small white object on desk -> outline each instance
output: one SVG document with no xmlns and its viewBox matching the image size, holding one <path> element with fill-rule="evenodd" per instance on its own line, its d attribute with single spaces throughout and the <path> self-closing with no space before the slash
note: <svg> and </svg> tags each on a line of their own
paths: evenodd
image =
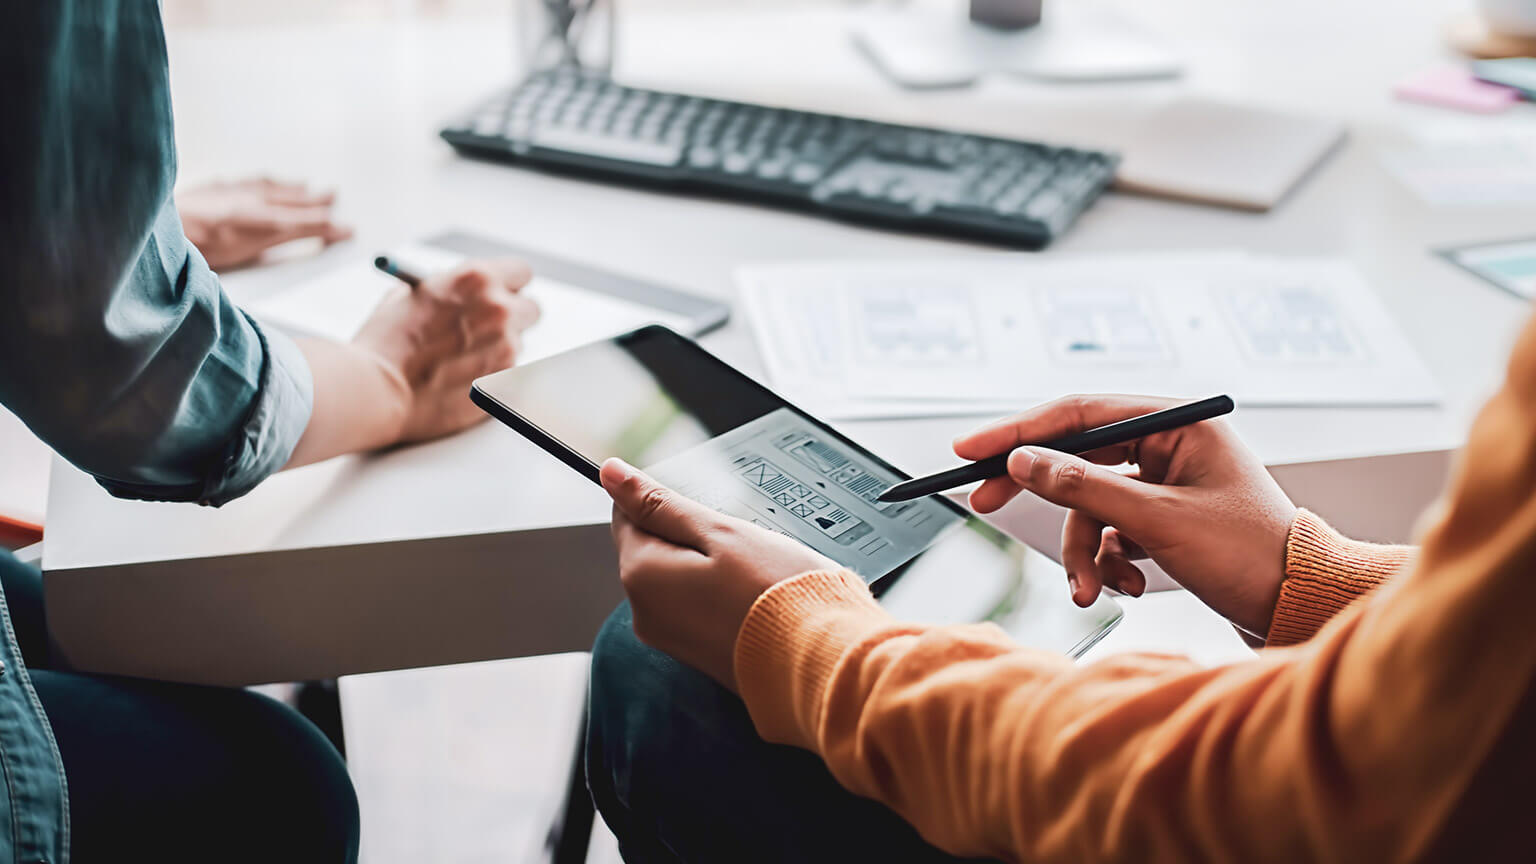
<svg viewBox="0 0 1536 864">
<path fill-rule="evenodd" d="M 1039 24 L 1021 29 L 1002 29 L 969 20 L 960 8 L 930 9 L 918 7 L 860 12 L 849 29 L 852 41 L 884 75 L 900 86 L 915 89 L 967 86 L 993 71 L 1047 81 L 1079 82 L 1172 77 L 1181 73 L 1181 61 L 1154 36 L 1109 5 L 1087 0 L 1052 0 L 1045 4 Z"/>
</svg>

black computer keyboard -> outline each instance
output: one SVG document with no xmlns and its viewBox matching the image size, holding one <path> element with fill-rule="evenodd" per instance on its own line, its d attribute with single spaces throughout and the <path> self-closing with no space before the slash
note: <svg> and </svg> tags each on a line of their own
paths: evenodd
<svg viewBox="0 0 1536 864">
<path fill-rule="evenodd" d="M 1113 154 L 637 89 L 568 70 L 536 73 L 514 89 L 498 94 L 440 135 L 466 154 L 803 207 L 834 217 L 982 239 L 1030 249 L 1044 247 L 1111 183 L 1118 158 Z"/>
</svg>

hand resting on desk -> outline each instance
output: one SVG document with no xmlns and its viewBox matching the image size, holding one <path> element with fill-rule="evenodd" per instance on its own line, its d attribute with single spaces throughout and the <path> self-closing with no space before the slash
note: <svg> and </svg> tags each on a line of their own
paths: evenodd
<svg viewBox="0 0 1536 864">
<path fill-rule="evenodd" d="M 216 271 L 254 263 L 268 249 L 295 240 L 317 238 L 327 246 L 351 238 L 353 229 L 336 222 L 333 215 L 334 193 L 313 190 L 301 183 L 290 183 L 262 178 L 200 184 L 180 189 L 175 196 L 185 235 L 202 254 L 210 267 Z"/>
<path fill-rule="evenodd" d="M 1240 628 L 1262 639 L 1268 629 L 1284 575 L 1287 536 L 1298 509 L 1225 421 L 1211 420 L 1145 438 L 1128 445 L 1093 451 L 1082 458 L 1020 444 L 1047 440 L 1171 407 L 1177 401 L 1150 397 L 1097 395 L 1067 397 L 992 423 L 956 440 L 953 450 L 961 458 L 977 460 L 1012 450 L 1007 475 L 985 481 L 970 494 L 970 505 L 981 514 L 996 511 L 1023 490 L 1069 509 L 1062 537 L 1062 558 L 1077 604 L 1090 605 L 1105 585 L 1136 596 L 1145 589 L 1145 577 L 1131 559 L 1149 557 L 1174 579 Z M 1104 466 L 1136 465 L 1129 475 Z"/>
</svg>

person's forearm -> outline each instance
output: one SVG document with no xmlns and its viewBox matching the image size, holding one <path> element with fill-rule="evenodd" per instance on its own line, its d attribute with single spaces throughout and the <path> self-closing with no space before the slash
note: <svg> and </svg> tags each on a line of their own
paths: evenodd
<svg viewBox="0 0 1536 864">
<path fill-rule="evenodd" d="M 994 626 L 928 627 L 898 623 L 878 609 L 852 574 L 814 573 L 781 583 L 763 595 L 740 631 L 735 670 L 742 696 L 762 737 L 818 752 L 842 786 L 894 809 L 930 842 L 952 854 L 1014 861 L 1409 860 L 1420 854 L 1425 830 L 1442 824 L 1464 800 L 1441 791 L 1466 788 L 1514 709 L 1509 696 L 1530 674 L 1529 655 L 1511 669 L 1433 689 L 1400 686 L 1425 670 L 1408 668 L 1443 643 L 1422 615 L 1368 615 L 1369 599 L 1340 613 L 1337 626 L 1304 647 L 1272 650 L 1247 663 L 1207 670 L 1183 658 L 1129 654 L 1089 665 L 1014 645 Z M 1476 668 L 1487 670 L 1517 629 L 1507 615 L 1477 658 Z"/>
<path fill-rule="evenodd" d="M 325 460 L 340 455 L 385 447 L 398 441 L 408 410 L 410 388 L 381 358 L 355 346 L 317 339 L 302 339 L 297 341 L 309 364 L 314 382 L 314 408 L 307 427 L 286 467 L 292 468 Z"/>
</svg>

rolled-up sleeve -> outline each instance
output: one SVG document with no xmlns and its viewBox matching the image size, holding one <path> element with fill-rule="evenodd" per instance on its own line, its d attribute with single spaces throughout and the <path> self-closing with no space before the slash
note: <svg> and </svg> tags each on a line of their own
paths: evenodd
<svg viewBox="0 0 1536 864">
<path fill-rule="evenodd" d="M 171 200 L 175 162 L 166 52 L 158 5 L 154 0 L 53 0 L 47 3 L 8 3 L 11 25 L 0 36 L 0 66 L 8 83 L 0 89 L 0 107 L 19 133 L 0 138 L 0 399 L 62 455 L 119 496 L 219 504 L 245 493 L 287 462 L 309 419 L 313 396 L 309 368 L 296 346 L 280 334 L 264 331 L 232 302 L 197 250 L 187 241 Z"/>
</svg>

